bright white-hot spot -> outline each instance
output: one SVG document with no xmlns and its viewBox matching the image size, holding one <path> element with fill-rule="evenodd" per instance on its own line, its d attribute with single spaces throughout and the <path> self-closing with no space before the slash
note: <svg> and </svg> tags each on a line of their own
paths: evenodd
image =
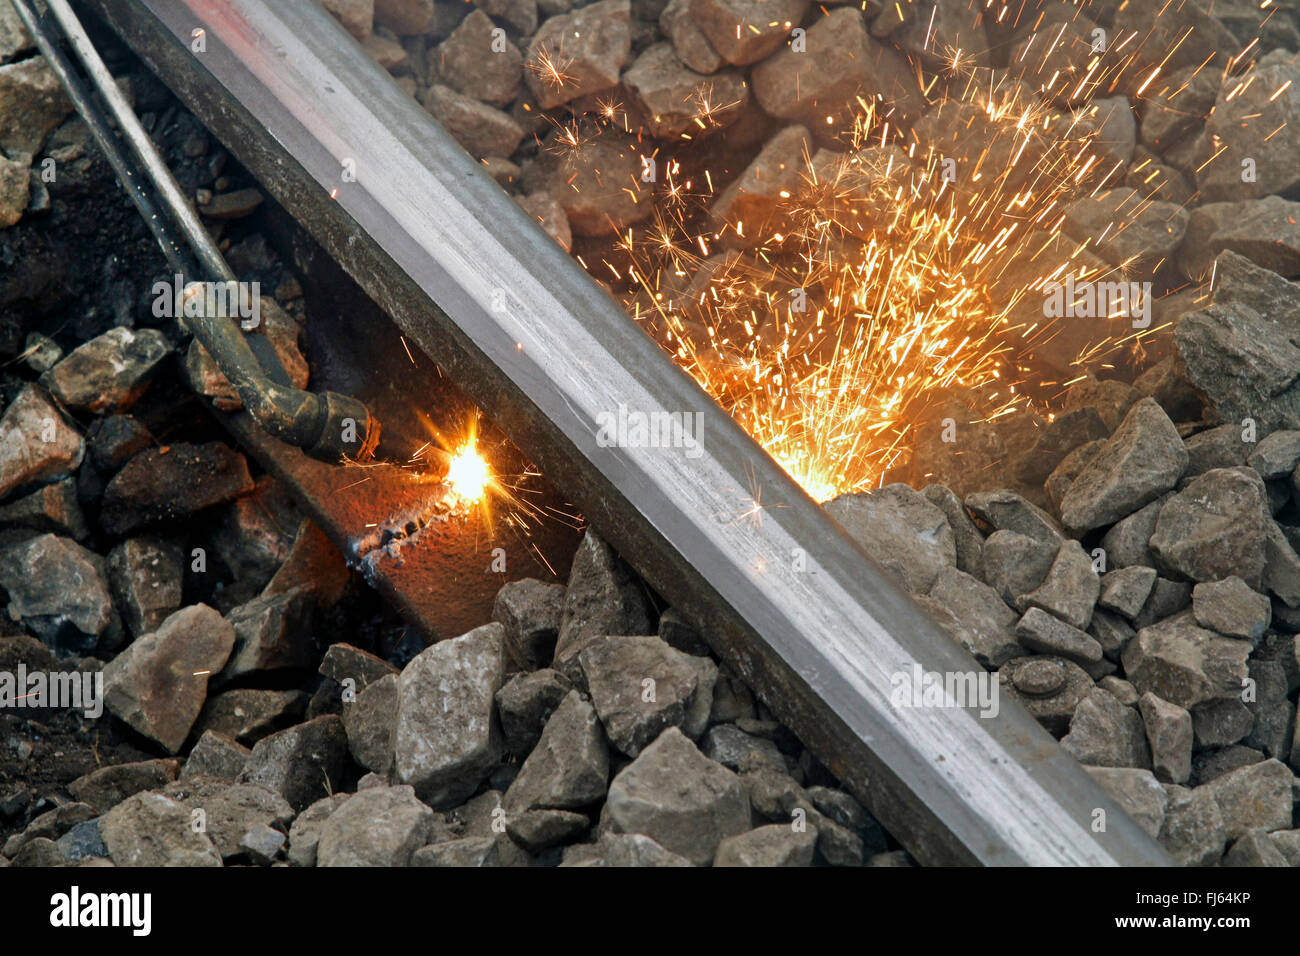
<svg viewBox="0 0 1300 956">
<path fill-rule="evenodd" d="M 446 480 L 460 497 L 471 503 L 482 499 L 492 478 L 491 468 L 473 443 L 468 443 L 456 451 L 450 462 Z"/>
</svg>

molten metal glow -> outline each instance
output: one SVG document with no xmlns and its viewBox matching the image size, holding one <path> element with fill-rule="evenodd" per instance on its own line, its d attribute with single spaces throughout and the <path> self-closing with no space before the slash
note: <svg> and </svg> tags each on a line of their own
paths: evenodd
<svg viewBox="0 0 1300 956">
<path fill-rule="evenodd" d="M 447 473 L 446 480 L 460 498 L 470 504 L 482 501 L 493 478 L 490 466 L 478 450 L 475 443 L 469 442 L 460 448 L 452 455 Z"/>
</svg>

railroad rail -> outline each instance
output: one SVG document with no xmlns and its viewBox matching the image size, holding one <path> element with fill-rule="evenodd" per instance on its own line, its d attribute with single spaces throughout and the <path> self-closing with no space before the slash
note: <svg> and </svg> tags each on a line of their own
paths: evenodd
<svg viewBox="0 0 1300 956">
<path fill-rule="evenodd" d="M 832 519 L 721 410 L 312 0 L 86 0 L 386 312 L 409 345 L 435 363 L 526 454 L 653 587 L 696 623 L 714 650 L 922 863 L 1006 865 L 1168 865 L 1168 858 L 1020 706 L 1004 699 L 996 716 L 981 717 L 974 707 L 894 708 L 890 695 L 898 673 L 980 673 L 977 663 L 950 640 Z M 649 414 L 696 414 L 701 442 L 694 448 L 608 446 L 598 439 L 598 420 L 622 407 Z M 288 455 L 241 415 L 228 421 L 235 433 L 301 491 L 347 482 L 347 471 Z M 420 611 L 422 590 L 438 586 L 426 574 L 378 575 L 404 609 Z M 322 498 L 308 493 L 308 506 L 346 548 L 357 516 L 341 522 Z M 402 373 L 397 355 L 388 367 L 366 371 L 381 378 Z M 1105 810 L 1105 829 L 1093 829 L 1097 809 Z"/>
</svg>

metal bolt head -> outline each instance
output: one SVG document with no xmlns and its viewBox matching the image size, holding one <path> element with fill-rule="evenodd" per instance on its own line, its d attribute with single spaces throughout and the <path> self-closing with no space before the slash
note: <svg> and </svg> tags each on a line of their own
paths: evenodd
<svg viewBox="0 0 1300 956">
<path fill-rule="evenodd" d="M 1038 698 L 1050 696 L 1058 692 L 1066 682 L 1066 672 L 1062 661 L 1053 659 L 1027 661 L 1013 672 L 1012 681 L 1017 691 L 1026 696 Z"/>
</svg>

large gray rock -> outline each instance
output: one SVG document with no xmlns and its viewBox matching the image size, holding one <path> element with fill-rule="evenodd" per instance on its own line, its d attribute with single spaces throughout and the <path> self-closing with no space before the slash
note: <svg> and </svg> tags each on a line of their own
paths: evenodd
<svg viewBox="0 0 1300 956">
<path fill-rule="evenodd" d="M 1062 748 L 1084 764 L 1101 767 L 1148 769 L 1151 765 L 1151 756 L 1142 721 L 1135 709 L 1123 705 L 1111 694 L 1098 688 L 1080 702 L 1071 720 L 1069 734 L 1061 740 Z"/>
<path fill-rule="evenodd" d="M 510 840 L 490 837 L 465 837 L 440 842 L 419 848 L 411 855 L 410 864 L 415 867 L 468 868 L 498 867 L 512 865 L 513 859 L 506 846 L 515 846 Z"/>
<path fill-rule="evenodd" d="M 0 66 L 0 116 L 6 120 L 0 130 L 0 153 L 39 155 L 47 137 L 73 109 L 56 76 L 43 56 L 35 56 Z"/>
<path fill-rule="evenodd" d="M 102 767 L 70 782 L 67 786 L 68 791 L 76 800 L 94 807 L 102 813 L 128 797 L 142 791 L 162 788 L 176 779 L 180 768 L 179 761 L 172 759 L 162 759 L 119 764 Z"/>
<path fill-rule="evenodd" d="M 527 811 L 506 819 L 506 832 L 515 843 L 529 853 L 538 854 L 553 847 L 573 842 L 589 830 L 591 822 L 586 814 L 563 810 L 543 809 Z"/>
<path fill-rule="evenodd" d="M 1300 866 L 1300 829 L 1293 829 L 1284 831 L 1273 831 L 1269 836 L 1274 845 L 1292 867 Z"/>
<path fill-rule="evenodd" d="M 359 41 L 365 41 L 373 34 L 375 0 L 322 0 L 322 6 L 353 36 Z"/>
<path fill-rule="evenodd" d="M 956 549 L 953 534 L 943 513 L 918 492 L 903 484 L 893 484 L 874 491 L 842 495 L 826 503 L 824 508 L 869 554 L 911 592 L 918 594 L 928 593 L 942 569 L 956 566 Z"/>
<path fill-rule="evenodd" d="M 1265 561 L 1262 585 L 1290 608 L 1300 607 L 1300 555 L 1286 533 L 1276 522 L 1265 519 Z"/>
<path fill-rule="evenodd" d="M 479 159 L 490 156 L 512 156 L 525 134 L 525 130 L 508 114 L 462 94 L 449 87 L 436 84 L 425 93 L 422 101 L 426 108 L 472 157 Z"/>
<path fill-rule="evenodd" d="M 85 540 L 90 532 L 77 495 L 76 480 L 70 476 L 36 489 L 6 505 L 0 506 L 0 527 L 28 528 L 38 532 L 49 532 L 68 536 L 79 541 Z"/>
<path fill-rule="evenodd" d="M 869 36 L 861 9 L 845 7 L 818 18 L 807 31 L 802 52 L 787 46 L 755 67 L 751 75 L 756 99 L 767 114 L 788 122 L 798 122 L 812 129 L 843 130 L 852 126 L 859 97 L 871 100 L 877 93 L 886 97 L 899 114 L 918 115 L 921 99 L 905 60 L 900 54 Z"/>
<path fill-rule="evenodd" d="M 191 813 L 179 802 L 157 793 L 138 793 L 119 804 L 99 819 L 99 831 L 111 859 L 117 866 L 222 866 L 222 859 L 210 838 L 192 827 Z"/>
<path fill-rule="evenodd" d="M 530 753 L 536 744 L 547 721 L 572 688 L 571 683 L 560 673 L 547 667 L 533 672 L 517 674 L 511 677 L 496 694 L 496 705 L 505 747 L 508 753 L 523 757 Z"/>
<path fill-rule="evenodd" d="M 370 684 L 387 676 L 400 674 L 399 669 L 375 655 L 347 643 L 340 642 L 331 645 L 326 651 L 319 667 L 320 674 L 340 684 L 352 681 L 351 689 L 358 694 Z"/>
<path fill-rule="evenodd" d="M 1152 399 L 1144 399 L 1132 407 L 1114 434 L 1077 477 L 1062 501 L 1062 520 L 1073 535 L 1115 522 L 1136 511 L 1176 485 L 1187 465 L 1188 454 L 1176 428 L 1160 406 Z"/>
<path fill-rule="evenodd" d="M 1142 693 L 1150 692 L 1167 701 L 1189 710 L 1203 702 L 1219 699 L 1231 699 L 1240 694 L 1247 671 L 1246 661 L 1251 649 L 1249 642 L 1224 637 L 1196 625 L 1192 613 L 1185 613 L 1141 629 L 1123 650 L 1122 661 L 1127 679 Z"/>
<path fill-rule="evenodd" d="M 316 852 L 318 867 L 362 866 L 397 867 L 409 865 L 413 852 L 428 842 L 436 816 L 431 809 L 417 799 L 411 786 L 374 787 L 359 792 L 329 814 L 321 826 Z"/>
<path fill-rule="evenodd" d="M 1104 610 L 1100 609 L 1094 612 L 1093 619 L 1088 632 L 1101 645 L 1105 659 L 1115 662 L 1120 660 L 1124 648 L 1136 633 L 1135 629 L 1127 622 L 1121 618 Z"/>
<path fill-rule="evenodd" d="M 154 329 L 133 330 L 123 327 L 116 327 L 81 345 L 42 376 L 41 382 L 63 405 L 73 410 L 97 414 L 125 411 L 138 399 L 171 349 L 162 333 Z"/>
<path fill-rule="evenodd" d="M 17 54 L 32 49 L 34 43 L 17 13 L 10 3 L 0 4 L 0 63 L 5 63 L 16 58 Z"/>
<path fill-rule="evenodd" d="M 1111 430 L 1096 407 L 1086 406 L 1066 410 L 1047 423 L 1037 432 L 1033 445 L 1024 451 L 1017 464 L 1017 475 L 1025 484 L 1038 485 L 1046 481 L 1073 451 L 1094 441 L 1105 441 Z"/>
<path fill-rule="evenodd" d="M 1115 524 L 1102 538 L 1102 547 L 1107 557 L 1108 565 L 1113 568 L 1123 568 L 1137 566 L 1155 568 L 1155 560 L 1149 549 L 1149 541 L 1154 531 L 1161 510 L 1172 493 L 1167 493 Z"/>
<path fill-rule="evenodd" d="M 1169 798 L 1165 789 L 1151 772 L 1145 769 L 1098 767 L 1085 767 L 1086 771 L 1152 839 L 1158 837 L 1165 819 Z"/>
<path fill-rule="evenodd" d="M 10 618 L 21 622 L 55 651 L 67 655 L 92 655 L 101 637 L 121 630 L 121 623 L 114 610 L 102 558 L 70 539 L 52 533 L 30 538 L 0 552 L 0 583 L 8 593 Z"/>
<path fill-rule="evenodd" d="M 1081 241 L 1091 239 L 1096 252 L 1112 265 L 1133 262 L 1145 263 L 1148 268 L 1177 249 L 1185 234 L 1189 218 L 1186 210 L 1173 203 L 1147 200 L 1144 194 L 1127 187 L 1119 187 L 1080 199 L 1065 207 L 1063 230 L 1072 237 Z"/>
<path fill-rule="evenodd" d="M 153 522 L 180 520 L 206 508 L 225 503 L 254 490 L 255 486 L 243 455 L 220 443 L 214 442 L 202 445 L 179 443 L 163 448 L 150 448 L 137 454 L 114 476 L 104 491 L 100 522 L 106 532 L 122 536 Z"/>
<path fill-rule="evenodd" d="M 0 417 L 0 499 L 25 484 L 53 479 L 72 472 L 80 466 L 85 450 L 83 438 L 65 419 L 44 390 L 34 385 L 27 385 L 11 402 Z"/>
<path fill-rule="evenodd" d="M 594 844 L 582 844 L 568 848 L 565 852 L 561 866 L 588 866 L 626 868 L 631 867 L 688 867 L 695 864 L 681 855 L 669 851 L 650 837 L 640 834 L 606 833 Z"/>
<path fill-rule="evenodd" d="M 791 125 L 771 137 L 753 160 L 714 201 L 710 211 L 713 224 L 731 245 L 743 247 L 756 246 L 770 231 L 783 229 L 791 210 L 787 198 L 797 193 L 804 181 L 805 158 L 810 148 L 810 134 L 804 126 Z M 736 227 L 743 224 L 743 236 Z"/>
<path fill-rule="evenodd" d="M 611 743 L 628 756 L 636 756 L 668 726 L 683 727 L 700 686 L 698 674 L 689 657 L 670 647 L 656 635 L 642 636 L 608 636 L 591 643 L 580 653 L 580 661 L 594 705 Z"/>
<path fill-rule="evenodd" d="M 1086 667 L 1101 662 L 1103 655 L 1103 648 L 1097 640 L 1085 632 L 1066 623 L 1035 606 L 1029 609 L 1017 624 L 1015 633 L 1020 644 L 1031 650 L 1072 660 Z"/>
<path fill-rule="evenodd" d="M 651 185 L 642 181 L 642 144 L 630 134 L 606 130 L 576 150 L 554 147 L 561 152 L 545 184 L 549 192 L 561 205 L 569 230 L 573 236 L 609 236 L 648 218 L 652 214 Z M 552 163 L 539 161 L 539 167 L 549 168 Z"/>
<path fill-rule="evenodd" d="M 1170 786 L 1164 821 L 1158 839 L 1161 845 L 1180 865 L 1204 867 L 1216 865 L 1222 856 L 1227 839 L 1219 804 L 1213 793 L 1203 786 L 1192 790 L 1179 786 Z"/>
<path fill-rule="evenodd" d="M 1276 760 L 1268 760 L 1226 773 L 1196 788 L 1209 792 L 1217 802 L 1228 840 L 1236 839 L 1250 829 L 1261 828 L 1270 831 L 1290 828 L 1292 821 L 1293 789 L 1295 777 L 1285 765 Z"/>
<path fill-rule="evenodd" d="M 204 705 L 195 726 L 195 732 L 199 734 L 211 731 L 225 735 L 249 747 L 269 734 L 293 724 L 303 717 L 308 703 L 308 696 L 300 690 L 284 691 L 240 688 L 225 691 L 210 698 Z"/>
<path fill-rule="evenodd" d="M 1237 839 L 1224 858 L 1222 865 L 1226 867 L 1290 867 L 1289 863 L 1272 841 L 1268 832 L 1262 829 L 1257 828 L 1248 831 Z"/>
<path fill-rule="evenodd" d="M 385 778 L 389 777 L 394 761 L 395 735 L 400 694 L 398 674 L 390 674 L 367 685 L 354 700 L 343 704 L 342 718 L 352 758 L 364 768 Z"/>
<path fill-rule="evenodd" d="M 1149 543 L 1158 565 L 1182 577 L 1202 582 L 1219 580 L 1236 574 L 1252 588 L 1261 589 L 1265 558 L 1265 530 L 1267 499 L 1263 483 L 1251 468 L 1238 468 L 1209 470 L 1165 503 Z"/>
<path fill-rule="evenodd" d="M 1257 654 L 1249 660 L 1250 679 L 1254 682 L 1254 699 L 1244 702 L 1253 717 L 1251 730 L 1244 741 L 1248 746 L 1258 749 L 1267 756 L 1287 761 L 1292 748 L 1296 707 L 1288 698 L 1288 679 L 1284 662 Z"/>
<path fill-rule="evenodd" d="M 1235 770 L 1262 762 L 1266 758 L 1263 752 L 1238 744 L 1216 750 L 1194 753 L 1193 759 L 1191 784 L 1199 786 Z"/>
<path fill-rule="evenodd" d="M 1161 7 L 1142 4 L 1115 4 L 1114 25 L 1116 29 L 1137 31 L 1137 35 L 1143 38 L 1141 61 L 1152 65 L 1159 63 L 1171 70 L 1201 64 L 1212 58 L 1219 62 L 1236 52 L 1240 45 L 1217 15 L 1219 5 L 1203 0 L 1185 0 L 1176 21 L 1164 16 Z"/>
<path fill-rule="evenodd" d="M 670 43 L 658 43 L 644 51 L 623 74 L 622 84 L 630 93 L 635 104 L 645 116 L 652 134 L 659 139 L 676 139 L 685 135 L 694 140 L 733 123 L 740 117 L 749 99 L 749 88 L 740 72 L 727 70 L 704 76 L 687 67 L 681 60 Z M 710 107 L 706 116 L 700 117 L 704 103 Z"/>
<path fill-rule="evenodd" d="M 775 742 L 766 738 L 747 733 L 735 724 L 721 724 L 709 729 L 700 742 L 701 752 L 707 757 L 738 773 L 743 773 L 765 767 L 784 773 L 788 769 L 786 761 Z"/>
<path fill-rule="evenodd" d="M 725 61 L 713 48 L 690 12 L 691 0 L 669 0 L 658 19 L 661 34 L 669 40 L 678 56 L 690 69 L 703 74 L 710 74 L 719 69 Z"/>
<path fill-rule="evenodd" d="M 255 866 L 272 866 L 287 845 L 287 835 L 281 830 L 265 824 L 258 824 L 246 832 L 240 840 L 238 846 L 241 853 Z"/>
<path fill-rule="evenodd" d="M 1015 631 L 1017 617 L 993 588 L 969 574 L 951 566 L 941 570 L 929 592 L 920 602 L 931 611 L 945 610 L 946 614 L 936 614 L 936 621 L 983 665 L 997 668 L 1011 658 L 1023 655 L 1023 647 L 1017 642 Z"/>
<path fill-rule="evenodd" d="M 1147 691 L 1139 699 L 1138 704 L 1151 754 L 1155 774 L 1163 783 L 1185 784 L 1190 777 L 1193 739 L 1193 726 L 1191 714 L 1183 708 L 1168 702 Z"/>
<path fill-rule="evenodd" d="M 1137 617 L 1151 593 L 1157 577 L 1156 569 L 1138 565 L 1115 568 L 1103 576 L 1098 601 L 1099 607 L 1122 615 L 1130 621 Z"/>
<path fill-rule="evenodd" d="M 945 514 L 954 536 L 958 569 L 979 579 L 983 579 L 983 547 L 984 537 L 971 519 L 962 502 L 950 489 L 943 485 L 933 484 L 922 489 L 922 494 Z"/>
<path fill-rule="evenodd" d="M 1300 69 L 1291 61 L 1258 67 L 1250 72 L 1250 83 L 1224 82 L 1205 126 L 1221 147 L 1221 152 L 1196 175 L 1198 184 L 1207 201 L 1239 199 L 1291 193 L 1300 182 L 1300 172 L 1295 169 L 1294 157 L 1300 153 L 1300 98 L 1295 89 L 1300 83 Z M 1248 183 L 1243 176 L 1243 165 L 1248 159 L 1255 174 Z"/>
<path fill-rule="evenodd" d="M 1160 153 L 1194 131 L 1214 104 L 1222 78 L 1210 71 L 1189 66 L 1172 72 L 1158 84 L 1159 90 L 1149 89 L 1144 99 L 1141 126 L 1141 142 L 1155 153 Z"/>
<path fill-rule="evenodd" d="M 342 720 L 337 715 L 325 715 L 262 738 L 256 743 L 244 768 L 237 779 L 241 783 L 251 783 L 281 794 L 296 812 L 336 790 L 342 782 L 347 752 L 347 739 Z"/>
<path fill-rule="evenodd" d="M 374 0 L 374 24 L 388 28 L 400 36 L 404 36 L 422 33 L 429 29 L 435 13 L 434 0 Z"/>
<path fill-rule="evenodd" d="M 613 832 L 645 835 L 697 865 L 706 865 L 712 860 L 722 839 L 750 830 L 750 804 L 737 775 L 703 756 L 691 741 L 675 728 L 669 728 L 613 779 L 602 815 L 602 827 Z"/>
<path fill-rule="evenodd" d="M 983 554 L 985 579 L 1008 605 L 1024 611 L 1020 599 L 1033 591 L 1043 582 L 1052 566 L 1058 551 L 1057 546 L 1013 531 L 996 531 L 986 539 Z"/>
<path fill-rule="evenodd" d="M 555 646 L 564 608 L 566 590 L 562 585 L 546 583 L 536 579 L 527 578 L 507 583 L 498 592 L 494 602 L 492 619 L 504 627 L 506 646 L 510 659 L 526 670 L 536 670 L 549 664 L 554 657 Z"/>
<path fill-rule="evenodd" d="M 226 617 L 236 633 L 236 641 L 229 660 L 219 676 L 223 683 L 257 674 L 279 671 L 309 670 L 316 656 L 311 633 L 316 622 L 316 599 L 309 589 L 300 586 L 280 594 L 260 596 L 231 610 Z"/>
<path fill-rule="evenodd" d="M 1172 580 L 1158 576 L 1142 609 L 1133 620 L 1134 627 L 1140 629 L 1171 617 L 1189 607 L 1191 602 L 1192 586 L 1188 582 Z"/>
<path fill-rule="evenodd" d="M 227 860 L 243 853 L 240 842 L 245 833 L 259 826 L 270 826 L 286 831 L 294 815 L 294 811 L 281 795 L 261 786 L 237 783 L 213 778 L 195 777 L 167 784 L 162 790 L 163 795 L 180 803 L 194 817 L 194 811 L 202 810 L 202 827 L 223 858 Z"/>
<path fill-rule="evenodd" d="M 1267 597 L 1250 588 L 1240 577 L 1234 575 L 1219 581 L 1198 583 L 1193 590 L 1193 609 L 1197 624 L 1226 636 L 1249 640 L 1254 644 L 1261 639 L 1271 620 L 1271 605 Z"/>
<path fill-rule="evenodd" d="M 589 530 L 583 538 L 573 562 L 555 649 L 554 666 L 571 678 L 580 673 L 576 656 L 591 640 L 605 635 L 647 634 L 651 629 L 645 594 L 633 574 L 606 543 Z"/>
<path fill-rule="evenodd" d="M 547 19 L 533 37 L 525 58 L 527 82 L 540 107 L 548 109 L 585 95 L 605 91 L 616 85 L 631 53 L 630 9 L 628 0 L 601 0 L 578 10 Z"/>
<path fill-rule="evenodd" d="M 154 632 L 138 638 L 103 668 L 106 709 L 140 733 L 162 745 L 169 753 L 176 753 L 187 738 L 207 698 L 209 675 L 220 672 L 234 646 L 234 630 L 217 611 L 200 603 L 175 612 Z"/>
<path fill-rule="evenodd" d="M 1201 431 L 1183 440 L 1189 454 L 1189 464 L 1183 479 L 1188 480 L 1213 469 L 1237 467 L 1247 463 L 1247 457 L 1251 446 L 1242 440 L 1242 427 L 1238 424 L 1227 424 Z"/>
<path fill-rule="evenodd" d="M 1031 608 L 1041 608 L 1075 628 L 1083 630 L 1090 624 L 1101 587 L 1099 576 L 1093 568 L 1091 559 L 1077 541 L 1069 540 L 1062 543 L 1045 579 L 1036 589 L 1023 597 L 1024 604 Z"/>
<path fill-rule="evenodd" d="M 509 816 L 533 809 L 579 810 L 595 804 L 605 796 L 609 773 L 609 757 L 605 737 L 595 711 L 576 691 L 571 691 L 549 719 L 536 746 L 524 762 L 518 774 L 502 800 Z"/>
<path fill-rule="evenodd" d="M 720 867 L 804 867 L 812 864 L 817 837 L 815 829 L 807 828 L 798 831 L 789 825 L 772 824 L 720 841 L 713 865 Z"/>
<path fill-rule="evenodd" d="M 1261 440 L 1249 455 L 1247 462 L 1265 480 L 1288 478 L 1300 463 L 1300 430 L 1281 430 L 1272 433 Z"/>
<path fill-rule="evenodd" d="M 987 491 L 969 494 L 963 504 L 977 518 L 995 530 L 1015 532 L 1056 547 L 1062 544 L 1064 539 L 1060 526 L 1052 517 L 1019 494 L 1008 490 Z"/>
<path fill-rule="evenodd" d="M 1227 301 L 1219 294 L 1216 303 L 1198 312 L 1184 316 L 1174 331 L 1174 343 L 1181 373 L 1225 421 L 1236 422 L 1253 419 L 1261 431 L 1300 428 L 1300 379 L 1295 370 L 1300 367 L 1300 324 L 1293 305 L 1288 318 L 1280 305 L 1265 313 L 1241 301 Z"/>
<path fill-rule="evenodd" d="M 354 795 L 346 792 L 331 795 L 315 802 L 305 809 L 295 817 L 289 832 L 289 846 L 286 856 L 290 866 L 315 866 L 317 862 L 317 854 L 320 837 L 324 824 L 330 815 Z"/>
<path fill-rule="evenodd" d="M 507 107 L 518 94 L 523 78 L 523 56 L 511 42 L 494 43 L 495 24 L 483 11 L 473 9 L 451 35 L 431 52 L 430 61 L 440 81 L 460 93 L 499 107 Z"/>
<path fill-rule="evenodd" d="M 20 221 L 31 200 L 31 177 L 30 162 L 26 154 L 21 154 L 17 160 L 12 160 L 0 153 L 0 229 L 7 228 L 16 224 Z"/>
<path fill-rule="evenodd" d="M 800 23 L 808 7 L 808 0 L 690 0 L 689 13 L 713 49 L 727 62 L 736 65 L 745 65 L 765 59 L 782 45 L 792 27 Z"/>
<path fill-rule="evenodd" d="M 185 780 L 197 776 L 213 777 L 233 782 L 246 765 L 251 750 L 230 737 L 213 731 L 205 731 L 194 746 L 180 771 L 180 779 Z"/>
<path fill-rule="evenodd" d="M 125 623 L 133 635 L 139 636 L 154 630 L 182 604 L 183 558 L 180 543 L 148 535 L 126 539 L 109 553 L 107 564 L 110 589 Z"/>
<path fill-rule="evenodd" d="M 425 649 L 409 663 L 401 674 L 395 746 L 395 775 L 401 782 L 413 785 L 420 797 L 434 807 L 453 806 L 468 797 L 499 761 L 501 750 L 500 733 L 494 710 L 494 696 L 503 683 L 505 670 L 504 628 L 495 622 Z"/>
<path fill-rule="evenodd" d="M 1241 699 L 1220 699 L 1201 703 L 1192 709 L 1193 724 L 1195 744 L 1198 749 L 1218 749 L 1236 743 L 1244 739 L 1253 729 L 1254 715 Z"/>
</svg>

